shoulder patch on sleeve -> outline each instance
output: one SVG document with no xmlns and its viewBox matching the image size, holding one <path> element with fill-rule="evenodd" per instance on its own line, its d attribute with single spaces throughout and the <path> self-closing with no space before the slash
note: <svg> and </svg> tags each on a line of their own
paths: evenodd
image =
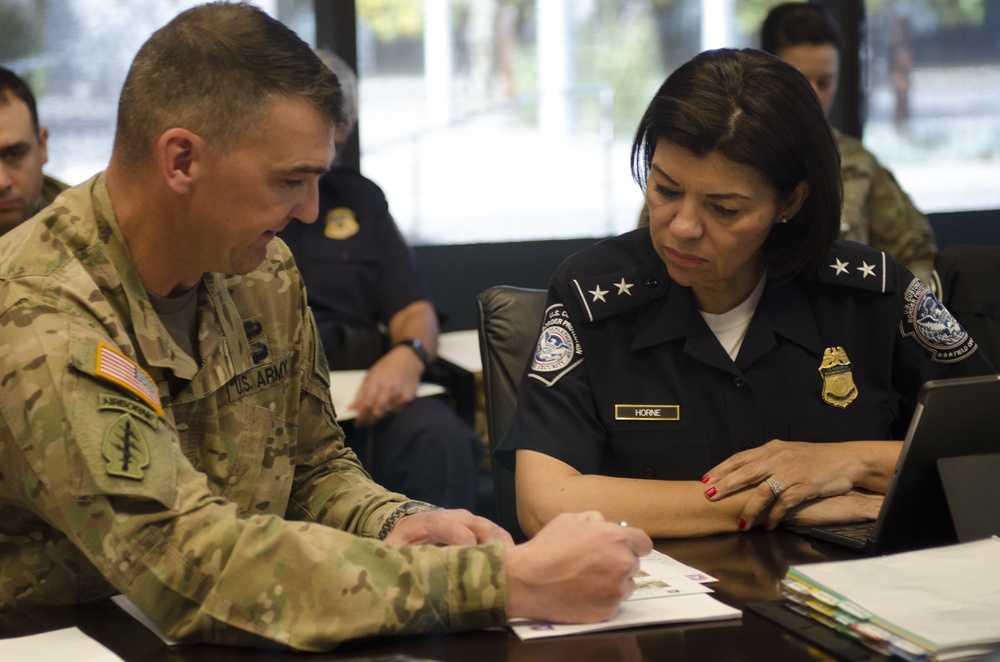
<svg viewBox="0 0 1000 662">
<path fill-rule="evenodd" d="M 633 270 L 571 280 L 569 286 L 576 300 L 585 322 L 592 322 L 612 316 L 625 311 L 646 305 L 650 298 L 650 291 L 638 271 Z"/>
<path fill-rule="evenodd" d="M 71 338 L 69 361 L 76 368 L 99 379 L 116 385 L 151 408 L 158 418 L 163 416 L 163 409 L 156 386 L 149 374 L 133 360 L 120 351 L 105 343 L 94 340 Z"/>
<path fill-rule="evenodd" d="M 553 304 L 546 309 L 540 334 L 532 360 L 529 377 L 540 381 L 547 386 L 551 386 L 583 362 L 583 353 L 573 325 L 563 304 Z"/>
<path fill-rule="evenodd" d="M 963 360 L 977 350 L 978 346 L 970 335 L 925 284 L 915 277 L 905 292 L 903 303 L 903 313 L 900 323 L 901 336 L 911 338 L 929 351 L 934 362 L 943 363 L 955 363 Z"/>
<path fill-rule="evenodd" d="M 885 253 L 860 244 L 855 244 L 848 242 L 838 242 L 828 253 L 818 268 L 819 281 L 870 291 L 885 293 L 895 291 L 895 271 L 890 268 L 890 258 Z"/>
</svg>

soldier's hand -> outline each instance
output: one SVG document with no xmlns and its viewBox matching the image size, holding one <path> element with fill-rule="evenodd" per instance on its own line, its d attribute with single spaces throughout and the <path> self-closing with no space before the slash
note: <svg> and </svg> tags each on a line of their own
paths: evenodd
<svg viewBox="0 0 1000 662">
<path fill-rule="evenodd" d="M 398 545 L 432 544 L 439 545 L 471 545 L 493 542 L 502 542 L 506 545 L 513 546 L 513 540 L 508 532 L 489 520 L 473 515 L 463 508 L 453 510 L 435 510 L 416 513 L 399 519 L 385 539 L 387 543 Z"/>
<path fill-rule="evenodd" d="M 597 622 L 613 617 L 622 601 L 632 593 L 635 587 L 632 579 L 639 567 L 639 558 L 651 552 L 653 541 L 640 529 L 605 521 L 598 512 L 563 513 L 553 519 L 528 542 L 508 549 L 506 556 L 507 592 L 507 609 L 509 617 L 524 617 L 552 622 L 571 623 Z"/>
</svg>

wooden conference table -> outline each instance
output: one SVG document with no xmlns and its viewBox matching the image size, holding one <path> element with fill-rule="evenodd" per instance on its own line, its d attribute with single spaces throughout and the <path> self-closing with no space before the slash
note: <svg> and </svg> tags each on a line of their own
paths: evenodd
<svg viewBox="0 0 1000 662">
<path fill-rule="evenodd" d="M 537 662 L 559 660 L 570 662 L 603 662 L 616 660 L 783 661 L 806 660 L 814 662 L 838 658 L 745 608 L 742 619 L 712 623 L 655 626 L 533 641 L 524 643 L 506 629 L 462 633 L 384 638 L 351 642 L 329 653 L 310 654 L 201 645 L 166 646 L 159 638 L 108 600 L 82 606 L 50 609 L 28 614 L 0 614 L 0 639 L 76 626 L 128 662 L 273 662 L 280 659 L 307 662 L 342 660 L 375 660 L 383 656 L 411 655 L 410 660 L 473 660 L 477 662 Z M 850 553 L 784 530 L 712 536 L 707 538 L 656 541 L 656 549 L 721 580 L 713 585 L 715 597 L 741 610 L 749 602 L 779 599 L 775 586 L 790 564 L 850 558 Z"/>
</svg>

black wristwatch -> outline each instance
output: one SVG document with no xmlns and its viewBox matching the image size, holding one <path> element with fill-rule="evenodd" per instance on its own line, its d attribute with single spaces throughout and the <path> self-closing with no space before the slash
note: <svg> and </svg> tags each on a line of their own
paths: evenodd
<svg viewBox="0 0 1000 662">
<path fill-rule="evenodd" d="M 442 509 L 439 507 L 423 501 L 410 500 L 403 503 L 386 519 L 378 535 L 378 540 L 384 540 L 399 520 L 404 517 L 416 513 Z"/>
<path fill-rule="evenodd" d="M 429 366 L 430 362 L 428 354 L 420 340 L 415 338 L 413 339 L 401 339 L 394 344 L 394 347 L 402 346 L 406 346 L 412 349 L 424 364 L 425 368 Z"/>
</svg>

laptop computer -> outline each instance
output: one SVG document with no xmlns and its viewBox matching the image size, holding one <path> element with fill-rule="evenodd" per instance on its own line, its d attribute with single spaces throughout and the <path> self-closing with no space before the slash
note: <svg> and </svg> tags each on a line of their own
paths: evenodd
<svg viewBox="0 0 1000 662">
<path fill-rule="evenodd" d="M 871 554 L 885 554 L 955 543 L 958 539 L 938 467 L 938 459 L 1000 453 L 1000 375 L 929 380 L 920 389 L 915 410 L 888 490 L 878 517 L 874 522 L 831 526 L 793 527 L 789 529 Z M 979 482 L 976 488 L 981 491 L 1000 491 L 1000 476 L 995 476 L 990 482 Z"/>
<path fill-rule="evenodd" d="M 969 542 L 1000 534 L 1000 451 L 987 454 L 940 458 L 937 462 L 954 527 L 959 542 Z"/>
</svg>

